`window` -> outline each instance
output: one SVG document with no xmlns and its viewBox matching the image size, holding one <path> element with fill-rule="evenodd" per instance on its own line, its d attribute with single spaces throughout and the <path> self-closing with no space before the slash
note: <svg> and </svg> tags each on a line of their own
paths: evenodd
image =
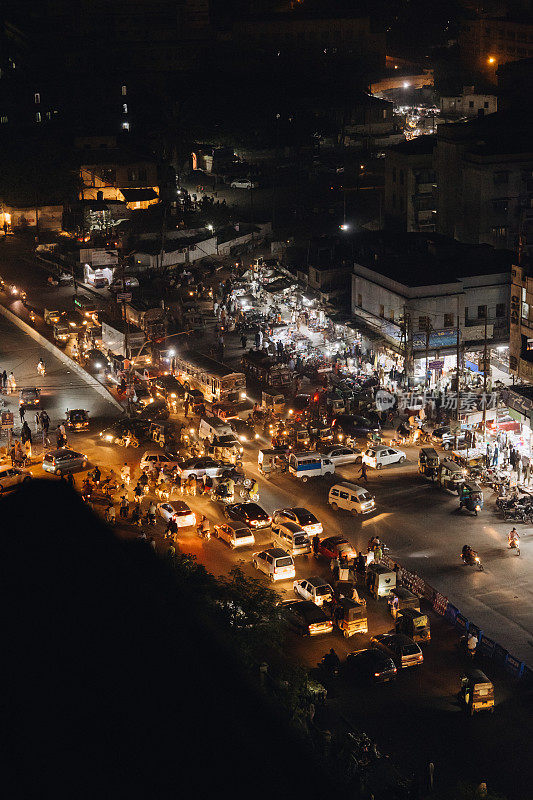
<svg viewBox="0 0 533 800">
<path fill-rule="evenodd" d="M 360 294 L 357 294 L 357 306 L 360 308 L 362 308 L 363 303 L 362 302 L 362 294 L 358 293 Z"/>
<path fill-rule="evenodd" d="M 379 316 L 382 318 L 386 317 L 385 316 L 385 312 L 384 305 L 380 305 L 379 309 Z"/>
<path fill-rule="evenodd" d="M 127 89 L 126 85 L 122 85 L 121 90 L 122 97 L 127 95 Z"/>
<path fill-rule="evenodd" d="M 500 185 L 507 185 L 509 178 L 509 171 L 498 171 L 500 172 L 495 172 L 493 178 L 493 182 L 495 186 Z"/>
<path fill-rule="evenodd" d="M 38 111 L 35 115 L 35 121 L 38 123 L 42 122 L 41 121 L 41 113 L 39 112 Z"/>
<path fill-rule="evenodd" d="M 481 305 L 477 307 L 479 308 L 477 313 L 478 319 L 485 319 L 487 315 L 487 306 L 485 305 Z"/>
<path fill-rule="evenodd" d="M 484 108 L 487 109 L 489 108 L 489 103 L 490 102 L 486 101 L 484 103 Z"/>
<path fill-rule="evenodd" d="M 507 213 L 508 209 L 508 198 L 503 198 L 501 199 L 493 199 L 492 203 L 494 211 L 502 213 Z"/>
<path fill-rule="evenodd" d="M 452 313 L 445 313 L 444 316 L 444 327 L 446 328 L 450 328 L 454 326 L 454 314 Z"/>
<path fill-rule="evenodd" d="M 420 316 L 418 320 L 418 329 L 421 331 L 425 331 L 429 329 L 429 317 L 425 316 Z"/>
<path fill-rule="evenodd" d="M 34 100 L 35 104 L 40 104 L 40 93 L 35 93 L 34 96 Z"/>
<path fill-rule="evenodd" d="M 384 120 L 387 119 L 387 109 L 383 109 L 383 118 Z"/>
<path fill-rule="evenodd" d="M 505 317 L 506 315 L 506 304 L 504 303 L 500 303 L 496 305 L 496 317 L 498 318 Z"/>
<path fill-rule="evenodd" d="M 123 113 L 128 113 L 128 108 L 127 103 L 123 103 L 122 109 L 123 107 Z"/>
<path fill-rule="evenodd" d="M 469 101 L 469 108 L 474 108 L 474 101 Z"/>
<path fill-rule="evenodd" d="M 389 311 L 389 317 L 390 321 L 394 322 L 394 311 L 395 310 L 391 309 Z"/>
<path fill-rule="evenodd" d="M 8 116 L 4 115 L 0 116 L 0 123 L 2 124 L 6 124 L 8 121 Z"/>
<path fill-rule="evenodd" d="M 49 120 L 51 119 L 51 112 L 49 111 L 47 112 L 46 113 L 46 119 Z"/>
<path fill-rule="evenodd" d="M 142 183 L 146 184 L 147 178 L 146 168 L 140 168 L 138 172 L 138 181 Z M 317 280 L 319 276 L 317 272 Z"/>
<path fill-rule="evenodd" d="M 128 130 L 130 129 L 130 125 L 129 122 L 125 121 L 123 122 L 122 123 L 122 129 L 124 130 Z"/>
<path fill-rule="evenodd" d="M 496 226 L 491 228 L 491 231 L 493 238 L 498 240 L 507 238 L 508 229 L 504 226 Z"/>
</svg>

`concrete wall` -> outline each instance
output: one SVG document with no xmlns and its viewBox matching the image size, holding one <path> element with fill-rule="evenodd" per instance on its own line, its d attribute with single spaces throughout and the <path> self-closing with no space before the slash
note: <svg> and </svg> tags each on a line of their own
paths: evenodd
<svg viewBox="0 0 533 800">
<path fill-rule="evenodd" d="M 11 226 L 13 229 L 30 227 L 36 227 L 36 217 L 38 212 L 39 229 L 43 230 L 62 231 L 63 205 L 53 206 L 42 206 L 38 207 L 37 212 L 35 207 L 27 208 L 17 208 L 4 205 L 4 211 L 11 213 Z"/>
</svg>

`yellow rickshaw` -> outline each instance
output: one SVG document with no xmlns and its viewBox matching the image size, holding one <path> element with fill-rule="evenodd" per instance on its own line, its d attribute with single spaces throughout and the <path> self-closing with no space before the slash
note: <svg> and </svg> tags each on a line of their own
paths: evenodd
<svg viewBox="0 0 533 800">
<path fill-rule="evenodd" d="M 347 638 L 357 633 L 368 633 L 368 628 L 366 604 L 345 598 L 341 598 L 336 603 L 334 609 L 334 622 L 343 633 L 344 637 Z"/>
<path fill-rule="evenodd" d="M 262 449 L 258 451 L 258 470 L 266 479 L 270 479 L 271 475 L 283 473 L 287 471 L 287 461 L 285 448 L 271 448 L 269 449 Z"/>
<path fill-rule="evenodd" d="M 492 683 L 484 673 L 478 669 L 466 669 L 461 678 L 461 688 L 458 695 L 460 702 L 468 713 L 472 716 L 479 711 L 488 710 L 492 713 L 494 712 L 494 687 Z"/>
<path fill-rule="evenodd" d="M 263 391 L 262 396 L 261 408 L 266 411 L 270 411 L 277 415 L 282 415 L 285 410 L 285 397 L 281 394 L 273 394 Z"/>
<path fill-rule="evenodd" d="M 430 628 L 428 617 L 417 609 L 411 608 L 406 608 L 398 612 L 396 619 L 395 627 L 396 633 L 402 633 L 408 636 L 416 642 L 425 642 L 430 641 L 431 637 Z"/>
</svg>

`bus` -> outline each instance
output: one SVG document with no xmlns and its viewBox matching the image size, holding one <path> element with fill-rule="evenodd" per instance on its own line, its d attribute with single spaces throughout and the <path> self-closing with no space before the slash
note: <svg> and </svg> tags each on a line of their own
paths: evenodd
<svg viewBox="0 0 533 800">
<path fill-rule="evenodd" d="M 246 398 L 246 379 L 244 373 L 236 372 L 224 364 L 202 354 L 192 351 L 176 355 L 174 359 L 174 374 L 186 388 L 200 390 L 207 402 L 238 402 Z"/>
</svg>

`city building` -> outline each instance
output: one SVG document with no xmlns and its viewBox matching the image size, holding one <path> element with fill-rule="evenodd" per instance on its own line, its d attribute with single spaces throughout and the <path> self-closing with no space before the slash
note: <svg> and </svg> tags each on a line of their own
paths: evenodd
<svg viewBox="0 0 533 800">
<path fill-rule="evenodd" d="M 505 18 L 486 18 L 468 19 L 462 23 L 459 35 L 459 45 L 463 62 L 472 70 L 483 73 L 491 82 L 496 83 L 498 68 L 500 64 L 525 58 L 533 57 L 533 23 L 530 19 L 516 20 Z"/>
<path fill-rule="evenodd" d="M 465 86 L 461 95 L 453 96 L 441 96 L 440 101 L 440 106 L 443 116 L 448 117 L 476 117 L 480 114 L 490 114 L 495 113 L 498 109 L 498 97 L 494 94 L 479 94 L 474 91 L 474 86 Z"/>
<path fill-rule="evenodd" d="M 533 237 L 527 235 L 530 222 L 528 214 L 533 205 L 533 145 L 529 117 L 519 108 L 481 117 L 469 122 L 439 125 L 434 160 L 438 188 L 437 199 L 437 231 L 465 243 L 486 244 L 505 249 L 517 250 L 520 237 L 526 242 L 526 247 L 533 247 Z"/>
<path fill-rule="evenodd" d="M 359 236 L 354 245 L 355 258 L 352 275 L 352 314 L 356 322 L 397 352 L 410 353 L 408 371 L 416 379 L 424 379 L 427 367 L 445 376 L 457 367 L 457 338 L 464 362 L 474 372 L 479 369 L 479 359 L 485 347 L 485 334 L 489 349 L 504 353 L 509 344 L 509 307 L 512 253 L 495 249 L 486 245 L 464 245 L 437 234 L 396 233 L 382 231 Z"/>
<path fill-rule="evenodd" d="M 118 143 L 116 136 L 78 138 L 75 143 L 79 167 L 79 200 L 84 201 L 89 200 L 104 201 L 122 201 L 131 209 L 146 208 L 159 200 L 159 193 L 157 165 L 154 160 Z"/>
<path fill-rule="evenodd" d="M 497 73 L 498 81 L 498 102 L 500 110 L 512 108 L 524 109 L 524 98 L 528 98 L 533 82 L 533 57 L 499 65 Z"/>
<path fill-rule="evenodd" d="M 514 265 L 512 269 L 510 311 L 510 344 L 509 365 L 511 373 L 518 379 L 533 382 L 533 277 L 530 266 L 526 263 Z"/>
<path fill-rule="evenodd" d="M 406 231 L 434 231 L 436 227 L 436 177 L 433 165 L 433 155 L 436 143 L 436 137 L 432 135 L 423 135 L 389 148 L 385 164 L 385 187 L 383 213 L 386 226 Z"/>
</svg>

